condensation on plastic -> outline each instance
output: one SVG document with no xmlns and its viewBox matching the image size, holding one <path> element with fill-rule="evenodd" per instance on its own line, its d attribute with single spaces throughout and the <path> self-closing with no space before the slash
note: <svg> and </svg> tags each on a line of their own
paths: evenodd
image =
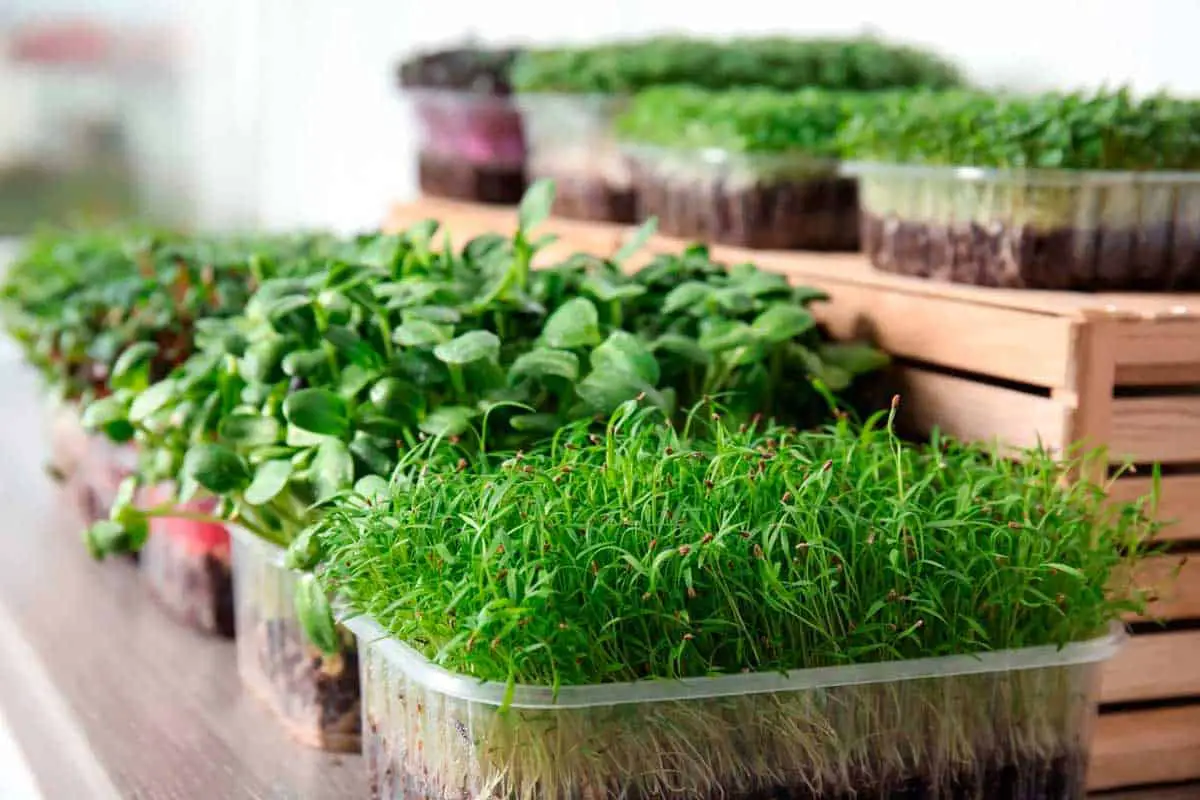
<svg viewBox="0 0 1200 800">
<path fill-rule="evenodd" d="M 217 523 L 178 518 L 151 517 L 149 535 L 140 552 L 141 573 L 155 598 L 181 622 L 204 632 L 230 638 L 234 635 L 232 578 L 230 544 L 226 526 Z M 144 505 L 155 505 L 170 495 L 170 487 L 153 487 L 143 493 L 138 502 Z M 199 513 L 211 513 L 215 502 L 202 500 L 184 504 L 184 510 Z"/>
<path fill-rule="evenodd" d="M 341 752 L 357 752 L 360 747 L 361 709 L 357 655 L 351 636 L 340 654 L 323 654 L 305 638 L 294 607 L 297 574 L 284 565 L 284 550 L 237 526 L 230 526 L 233 543 L 233 555 L 237 659 L 239 674 L 244 686 L 266 704 L 293 738 L 312 747 Z"/>
<path fill-rule="evenodd" d="M 658 217 L 660 231 L 669 235 L 764 249 L 858 250 L 859 229 L 857 188 L 854 179 L 839 175 L 839 162 L 802 153 L 743 153 L 714 148 L 673 148 L 626 143 L 622 148 L 631 167 L 640 217 Z"/>
<path fill-rule="evenodd" d="M 364 697 L 364 747 L 375 797 L 539 796 L 546 799 L 585 796 L 722 796 L 799 787 L 837 797 L 860 790 L 863 772 L 887 781 L 939 770 L 930 780 L 945 788 L 964 775 L 986 782 L 1001 780 L 999 769 L 1013 771 L 1035 791 L 1042 781 L 1058 781 L 1064 796 L 1083 796 L 1099 664 L 1117 652 L 1125 635 L 1118 631 L 1090 642 L 961 656 L 802 670 L 784 674 L 755 673 L 708 678 L 563 687 L 557 693 L 546 687 L 482 682 L 444 670 L 386 634 L 374 620 L 359 616 L 345 622 L 358 635 Z"/>
<path fill-rule="evenodd" d="M 1153 172 L 996 169 L 865 163 L 845 164 L 844 171 L 859 178 L 865 252 L 876 266 L 890 271 L 962 282 L 1020 288 L 1130 290 L 1200 289 L 1200 172 Z"/>
<path fill-rule="evenodd" d="M 458 159 L 474 164 L 518 169 L 523 166 L 527 155 L 521 115 L 512 97 L 490 95 L 461 91 L 424 89 L 406 91 L 417 125 L 420 150 L 425 153 Z"/>
</svg>

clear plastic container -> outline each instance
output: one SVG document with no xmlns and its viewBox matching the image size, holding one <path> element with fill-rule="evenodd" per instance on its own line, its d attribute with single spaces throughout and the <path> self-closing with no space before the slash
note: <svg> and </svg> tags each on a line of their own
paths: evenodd
<svg viewBox="0 0 1200 800">
<path fill-rule="evenodd" d="M 1007 170 L 856 163 L 847 167 L 847 172 L 859 176 L 863 248 L 876 268 L 891 272 L 978 285 L 1037 289 L 1170 291 L 1200 289 L 1200 172 L 1189 173 L 1045 170 Z"/>
<path fill-rule="evenodd" d="M 795 153 L 751 154 L 715 149 L 668 148 L 642 145 L 627 145 L 623 148 L 630 162 L 640 217 L 657 216 L 661 232 L 673 236 L 760 249 L 794 249 L 836 251 L 857 251 L 859 242 L 858 198 L 855 180 L 840 175 L 837 161 Z"/>
<path fill-rule="evenodd" d="M 519 202 L 524 192 L 526 149 L 521 115 L 511 97 L 488 95 L 462 91 L 425 89 L 407 91 L 419 135 L 419 181 L 422 192 L 426 195 L 486 203 L 514 204 Z"/>
<path fill-rule="evenodd" d="M 683 680 L 563 687 L 556 697 L 550 688 L 482 682 L 444 670 L 388 635 L 371 618 L 357 617 L 345 621 L 358 637 L 364 697 L 364 744 L 373 796 L 383 798 L 535 797 L 544 800 L 597 797 L 801 798 L 890 797 L 1083 798 L 1099 667 L 1121 647 L 1123 632 L 1076 644 L 897 662 Z"/>
<path fill-rule="evenodd" d="M 577 219 L 627 223 L 636 222 L 636 203 L 630 167 L 613 132 L 613 124 L 628 102 L 626 98 L 618 96 L 535 93 L 517 96 L 517 101 L 523 117 L 529 149 L 528 172 L 531 179 L 552 178 L 556 183 L 555 215 Z"/>
<path fill-rule="evenodd" d="M 298 620 L 294 605 L 296 574 L 284 566 L 284 550 L 236 526 L 231 526 L 234 548 L 234 587 L 236 607 L 238 669 L 243 685 L 271 708 L 292 737 L 312 747 L 333 751 L 358 752 L 361 744 L 361 711 L 358 657 L 353 635 L 343 632 L 344 646 L 340 654 L 326 655 L 308 641 Z"/>
<path fill-rule="evenodd" d="M 174 616 L 184 623 L 199 630 L 225 637 L 234 637 L 233 582 L 229 534 L 226 525 L 184 518 L 153 517 L 150 521 L 149 536 L 140 553 L 141 571 L 152 594 Z M 145 490 L 138 502 L 149 507 L 169 500 L 173 493 L 169 486 L 159 486 Z M 216 502 L 209 499 L 192 501 L 182 506 L 182 510 L 199 514 L 212 514 Z"/>
</svg>

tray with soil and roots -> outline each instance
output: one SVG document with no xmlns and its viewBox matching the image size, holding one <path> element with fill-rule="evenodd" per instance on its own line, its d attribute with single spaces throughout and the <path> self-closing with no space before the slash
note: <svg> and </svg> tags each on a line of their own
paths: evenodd
<svg viewBox="0 0 1200 800">
<path fill-rule="evenodd" d="M 242 528 L 233 525 L 238 667 L 243 685 L 269 706 L 293 738 L 310 746 L 332 751 L 359 752 L 361 719 L 358 657 L 353 635 L 343 631 L 337 631 L 339 646 L 327 653 L 311 642 L 299 618 L 296 607 L 297 588 L 305 578 L 284 566 L 285 551 Z"/>
<path fill-rule="evenodd" d="M 673 236 L 758 249 L 799 249 L 825 251 L 857 251 L 859 240 L 857 181 L 839 174 L 837 133 L 854 106 L 843 94 L 810 90 L 789 93 L 754 89 L 710 93 L 694 89 L 672 88 L 645 91 L 635 98 L 628 112 L 617 122 L 625 153 L 630 161 L 641 217 L 657 216 L 660 231 Z"/>
<path fill-rule="evenodd" d="M 1116 580 L 1139 559 L 1159 527 L 1146 514 L 1148 499 L 1114 508 L 1098 486 L 1061 480 L 1081 466 L 1035 451 L 1014 462 L 985 448 L 937 439 L 923 445 L 901 444 L 879 414 L 860 426 L 845 420 L 811 433 L 732 420 L 710 407 L 694 410 L 684 432 L 656 424 L 631 401 L 601 431 L 582 423 L 543 446 L 440 474 L 417 466 L 393 480 L 390 500 L 347 500 L 318 526 L 323 584 L 348 608 L 346 624 L 358 637 L 363 679 L 365 752 L 375 797 L 491 798 L 971 798 L 1009 800 L 1082 799 L 1100 665 L 1121 647 L 1120 614 L 1145 605 L 1145 594 Z"/>
<path fill-rule="evenodd" d="M 843 135 L 847 149 L 861 160 L 847 169 L 859 177 L 863 248 L 875 268 L 900 274 L 992 287 L 1094 291 L 1193 291 L 1200 287 L 1200 146 L 1193 132 L 1200 121 L 1200 103 L 1158 96 L 1137 101 L 1121 92 L 1024 98 L 951 94 L 889 98 L 870 119 L 857 120 Z"/>
</svg>

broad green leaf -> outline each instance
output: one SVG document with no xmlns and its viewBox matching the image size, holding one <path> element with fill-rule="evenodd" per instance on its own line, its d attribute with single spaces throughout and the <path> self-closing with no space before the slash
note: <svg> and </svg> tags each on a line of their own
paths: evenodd
<svg viewBox="0 0 1200 800">
<path fill-rule="evenodd" d="M 500 340 L 494 333 L 482 330 L 475 330 L 463 334 L 434 348 L 434 355 L 442 362 L 453 365 L 464 365 L 486 360 L 495 360 L 498 356 L 500 348 Z"/>
<path fill-rule="evenodd" d="M 625 242 L 612 259 L 615 263 L 620 264 L 632 257 L 656 232 L 658 227 L 658 218 L 652 216 L 645 220 L 634 233 L 627 238 Z"/>
<path fill-rule="evenodd" d="M 792 340 L 797 336 L 813 329 L 816 325 L 816 321 L 812 314 L 800 306 L 780 303 L 772 306 L 758 316 L 751 325 L 755 334 L 764 341 L 771 343 L 779 343 Z"/>
<path fill-rule="evenodd" d="M 588 276 L 582 283 L 582 289 L 602 303 L 607 303 L 617 300 L 633 299 L 646 293 L 646 287 L 630 282 L 616 282 L 602 274 Z"/>
<path fill-rule="evenodd" d="M 367 475 L 357 481 L 354 488 L 355 493 L 361 496 L 369 502 L 375 504 L 385 502 L 390 495 L 390 486 L 388 480 L 378 475 Z"/>
<path fill-rule="evenodd" d="M 462 318 L 461 312 L 453 308 L 440 306 L 419 306 L 415 308 L 408 309 L 404 312 L 403 321 L 407 322 L 419 319 L 437 323 L 453 325 L 459 323 Z"/>
<path fill-rule="evenodd" d="M 461 435 L 468 430 L 477 413 L 474 409 L 461 406 L 444 406 L 437 409 L 427 416 L 420 424 L 420 430 L 432 436 L 444 438 Z"/>
<path fill-rule="evenodd" d="M 221 420 L 218 429 L 219 436 L 226 441 L 239 446 L 252 447 L 274 444 L 279 438 L 281 432 L 279 424 L 274 418 L 247 412 L 238 412 L 230 415 Z"/>
<path fill-rule="evenodd" d="M 750 326 L 741 322 L 718 317 L 702 321 L 698 345 L 709 353 L 716 353 L 756 343 L 756 337 Z"/>
<path fill-rule="evenodd" d="M 625 372 L 603 372 L 593 371 L 576 386 L 576 393 L 583 402 L 587 413 L 612 414 L 622 403 L 633 400 L 644 393 L 648 401 L 657 406 L 666 408 L 667 404 L 663 396 L 636 376 Z"/>
<path fill-rule="evenodd" d="M 332 344 L 347 362 L 367 368 L 373 368 L 378 367 L 382 360 L 379 354 L 354 331 L 342 326 L 331 326 L 324 332 L 324 338 Z"/>
<path fill-rule="evenodd" d="M 286 432 L 285 441 L 286 445 L 290 447 L 314 447 L 331 437 L 324 435 L 309 432 L 300 428 L 293 424 L 289 424 Z"/>
<path fill-rule="evenodd" d="M 343 437 L 349 432 L 349 420 L 347 404 L 340 396 L 326 389 L 313 388 L 300 390 L 288 396 L 284 403 L 284 413 L 289 422 L 306 431 L 324 436 Z"/>
<path fill-rule="evenodd" d="M 296 581 L 294 604 L 298 620 L 309 639 L 317 648 L 328 654 L 338 653 L 342 643 L 338 634 L 327 595 L 313 573 L 303 573 Z"/>
<path fill-rule="evenodd" d="M 693 310 L 696 306 L 706 303 L 712 296 L 713 289 L 707 284 L 697 281 L 689 281 L 679 285 L 669 292 L 664 300 L 662 314 L 671 314 L 683 310 Z"/>
<path fill-rule="evenodd" d="M 836 392 L 846 389 L 852 383 L 853 375 L 847 370 L 834 364 L 825 362 L 821 357 L 807 348 L 797 345 L 793 345 L 789 352 L 800 359 L 808 376 L 821 381 L 830 390 Z"/>
<path fill-rule="evenodd" d="M 541 379 L 552 376 L 561 378 L 574 383 L 579 377 L 579 359 L 570 351 L 547 348 L 539 348 L 523 354 L 514 361 L 508 372 L 508 380 L 510 385 L 530 378 Z"/>
<path fill-rule="evenodd" d="M 542 332 L 542 338 L 547 347 L 559 349 L 573 349 L 597 345 L 600 341 L 598 312 L 592 302 L 584 298 L 576 297 L 566 302 L 552 314 L 546 322 Z"/>
<path fill-rule="evenodd" d="M 393 418 L 406 419 L 411 416 L 410 402 L 419 395 L 411 384 L 394 377 L 386 377 L 375 382 L 369 391 L 368 398 L 379 414 Z"/>
<path fill-rule="evenodd" d="M 248 383 L 268 383 L 279 379 L 281 372 L 281 363 L 288 350 L 289 342 L 284 336 L 272 336 L 253 343 L 249 346 L 239 361 L 239 372 Z"/>
<path fill-rule="evenodd" d="M 247 503 L 257 506 L 266 504 L 275 498 L 287 484 L 293 473 L 294 468 L 292 462 L 288 459 L 277 459 L 261 463 L 256 470 L 252 481 L 245 491 L 244 496 Z"/>
<path fill-rule="evenodd" d="M 555 186 L 553 181 L 548 179 L 539 179 L 529 186 L 524 195 L 519 206 L 518 215 L 519 226 L 522 231 L 528 232 L 549 217 L 555 194 Z"/>
<path fill-rule="evenodd" d="M 338 493 L 351 488 L 354 480 L 354 464 L 352 455 L 346 444 L 337 439 L 327 439 L 318 446 L 316 454 L 309 468 L 309 479 L 314 489 L 317 502 L 323 502 Z"/>
<path fill-rule="evenodd" d="M 387 447 L 381 447 L 378 438 L 359 431 L 349 445 L 350 452 L 372 473 L 380 475 L 390 475 L 396 464 L 396 460 L 394 456 L 396 449 L 395 445 L 389 443 Z"/>
<path fill-rule="evenodd" d="M 282 358 L 282 369 L 285 374 L 292 377 L 307 377 L 328 369 L 330 356 L 323 350 L 319 349 L 292 351 Z"/>
<path fill-rule="evenodd" d="M 591 364 L 593 372 L 604 373 L 617 371 L 632 375 L 649 386 L 655 385 L 660 377 L 660 368 L 652 352 L 642 343 L 638 337 L 626 331 L 618 330 L 610 334 L 608 338 L 591 353 Z"/>
<path fill-rule="evenodd" d="M 349 399 L 356 397 L 363 389 L 378 377 L 378 371 L 358 364 L 350 364 L 342 370 L 338 390 L 340 395 Z"/>
<path fill-rule="evenodd" d="M 290 313 L 312 304 L 312 297 L 307 294 L 291 294 L 276 298 L 267 307 L 267 314 L 270 319 L 277 320 Z"/>
<path fill-rule="evenodd" d="M 667 333 L 660 336 L 651 343 L 651 350 L 655 352 L 663 351 L 695 364 L 706 365 L 711 361 L 708 352 L 704 350 L 696 340 L 688 336 L 680 334 Z"/>
<path fill-rule="evenodd" d="M 852 342 L 822 344 L 818 349 L 818 353 L 822 361 L 839 367 L 854 375 L 860 375 L 872 372 L 887 366 L 889 362 L 888 355 L 864 343 Z"/>
<path fill-rule="evenodd" d="M 221 445 L 204 443 L 191 446 L 186 455 L 183 467 L 184 472 L 191 477 L 201 486 L 214 494 L 221 495 L 242 490 L 249 485 L 251 478 L 248 466 L 235 452 Z"/>
<path fill-rule="evenodd" d="M 129 410 L 129 420 L 136 424 L 140 424 L 166 406 L 169 401 L 175 397 L 178 388 L 174 381 L 166 380 L 152 385 L 136 396 Z"/>
<path fill-rule="evenodd" d="M 93 401 L 86 406 L 81 417 L 81 421 L 86 430 L 99 431 L 113 422 L 124 420 L 128 414 L 123 399 L 117 395 L 109 395 L 109 396 Z"/>
<path fill-rule="evenodd" d="M 310 525 L 302 530 L 289 545 L 286 551 L 284 559 L 284 565 L 287 569 L 306 571 L 312 570 L 319 564 L 321 556 L 320 541 L 316 534 L 316 527 Z"/>
<path fill-rule="evenodd" d="M 405 347 L 433 347 L 449 340 L 452 329 L 424 319 L 412 319 L 394 329 L 392 336 L 394 342 Z"/>
<path fill-rule="evenodd" d="M 115 388 L 137 387 L 144 384 L 148 376 L 148 369 L 152 360 L 159 350 L 158 344 L 151 342 L 137 342 L 124 350 L 114 364 L 112 368 L 109 380 L 111 385 Z"/>
</svg>

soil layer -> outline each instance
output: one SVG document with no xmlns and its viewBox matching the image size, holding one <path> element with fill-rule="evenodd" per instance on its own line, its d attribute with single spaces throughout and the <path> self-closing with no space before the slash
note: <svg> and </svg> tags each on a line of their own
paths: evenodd
<svg viewBox="0 0 1200 800">
<path fill-rule="evenodd" d="M 857 251 L 859 244 L 857 182 L 851 179 L 832 177 L 801 181 L 765 181 L 747 185 L 719 179 L 665 180 L 648 170 L 639 170 L 635 180 L 641 217 L 658 216 L 660 232 L 673 236 L 758 249 L 796 249 L 826 251 Z"/>
<path fill-rule="evenodd" d="M 232 572 L 227 551 L 195 551 L 164 535 L 156 537 L 167 541 L 149 543 L 147 547 L 158 547 L 168 551 L 143 556 L 144 572 L 154 597 L 183 623 L 202 631 L 228 638 L 234 638 L 234 605 Z"/>
<path fill-rule="evenodd" d="M 555 181 L 556 192 L 553 211 L 556 216 L 579 220 L 631 224 L 637 221 L 637 207 L 635 191 L 631 188 L 616 188 L 601 177 L 565 177 L 546 175 Z"/>
<path fill-rule="evenodd" d="M 519 203 L 527 185 L 523 166 L 483 164 L 473 163 L 466 160 L 423 152 L 419 156 L 419 184 L 423 193 L 429 196 L 491 204 L 513 205 Z"/>
<path fill-rule="evenodd" d="M 818 792 L 802 780 L 794 785 L 777 784 L 765 785 L 750 791 L 740 790 L 714 791 L 698 800 L 884 800 L 1080 800 L 1085 794 L 1087 757 L 1080 753 L 1014 763 L 981 765 L 978 770 L 957 772 L 940 779 L 918 776 L 881 783 L 873 778 L 856 781 L 852 789 Z M 389 759 L 389 743 L 380 733 L 380 725 L 372 718 L 365 750 L 372 800 L 392 800 L 396 798 L 437 798 L 441 800 L 464 800 L 471 795 L 458 788 L 441 786 L 437 776 L 407 772 Z M 648 793 L 640 787 L 614 784 L 606 787 L 581 785 L 572 796 L 576 798 L 612 798 L 622 800 L 661 800 L 665 795 Z"/>
<path fill-rule="evenodd" d="M 308 641 L 295 619 L 273 618 L 259 621 L 255 627 L 257 667 L 268 684 L 262 690 L 271 693 L 266 699 L 284 719 L 296 737 L 313 746 L 335 751 L 356 752 L 360 749 L 361 712 L 358 655 L 354 646 L 345 646 L 338 655 L 325 656 Z"/>
<path fill-rule="evenodd" d="M 1192 291 L 1200 289 L 1200 227 L 1179 226 L 1169 222 L 1152 227 L 1129 229 L 1102 227 L 1094 229 L 1059 228 L 1041 231 L 1030 226 L 1010 227 L 998 222 L 987 225 L 976 223 L 942 224 L 903 221 L 895 218 L 864 214 L 862 222 L 863 250 L 876 268 L 893 273 L 989 287 L 1089 291 Z"/>
</svg>

